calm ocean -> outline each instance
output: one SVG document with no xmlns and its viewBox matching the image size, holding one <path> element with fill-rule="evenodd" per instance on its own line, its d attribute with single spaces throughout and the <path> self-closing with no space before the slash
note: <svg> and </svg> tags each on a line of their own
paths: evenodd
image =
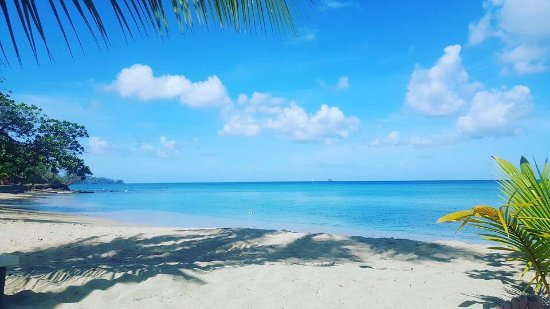
<svg viewBox="0 0 550 309">
<path fill-rule="evenodd" d="M 474 231 L 467 228 L 455 235 L 456 224 L 435 224 L 436 220 L 446 213 L 471 207 L 478 204 L 500 205 L 501 201 L 496 181 L 404 181 L 400 182 L 290 182 L 268 183 L 204 183 L 156 184 L 75 185 L 71 189 L 92 191 L 92 194 L 53 194 L 25 202 L 24 206 L 36 209 L 60 212 L 83 213 L 135 224 L 180 227 L 244 227 L 316 232 L 326 232 L 378 237 L 402 237 L 421 240 L 454 239 L 478 241 Z"/>
</svg>

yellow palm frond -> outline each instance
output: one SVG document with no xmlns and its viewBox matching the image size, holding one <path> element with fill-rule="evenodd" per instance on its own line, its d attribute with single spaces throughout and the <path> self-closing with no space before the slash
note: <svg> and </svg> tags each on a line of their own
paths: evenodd
<svg viewBox="0 0 550 309">
<path fill-rule="evenodd" d="M 452 213 L 448 214 L 442 217 L 437 220 L 437 223 L 441 223 L 455 221 L 461 221 L 474 215 L 474 214 L 473 210 L 461 210 L 463 211 L 459 211 Z"/>
</svg>

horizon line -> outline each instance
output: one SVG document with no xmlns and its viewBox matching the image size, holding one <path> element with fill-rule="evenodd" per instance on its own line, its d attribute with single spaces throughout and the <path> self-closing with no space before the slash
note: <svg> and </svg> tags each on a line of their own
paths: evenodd
<svg viewBox="0 0 550 309">
<path fill-rule="evenodd" d="M 366 183 L 371 182 L 369 183 L 412 182 L 480 182 L 499 181 L 499 179 L 436 179 L 432 180 L 277 180 L 271 181 L 267 180 L 259 181 L 186 181 L 164 182 L 127 182 L 123 180 L 123 184 L 242 184 L 265 183 L 282 183 L 280 184 L 289 183 Z M 105 184 L 111 184 L 109 183 L 102 183 Z"/>
</svg>

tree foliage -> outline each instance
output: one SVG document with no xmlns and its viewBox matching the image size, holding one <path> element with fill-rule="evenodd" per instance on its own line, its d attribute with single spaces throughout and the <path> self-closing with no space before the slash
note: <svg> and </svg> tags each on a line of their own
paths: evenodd
<svg viewBox="0 0 550 309">
<path fill-rule="evenodd" d="M 86 129 L 81 125 L 72 122 L 52 119 L 43 113 L 41 109 L 33 105 L 15 102 L 6 94 L 0 92 L 0 173 L 11 182 L 48 182 L 54 179 L 62 172 L 67 175 L 74 175 L 83 178 L 87 175 L 91 175 L 90 169 L 79 156 L 84 153 L 84 147 L 80 144 L 79 139 L 89 137 Z"/>
<path fill-rule="evenodd" d="M 504 173 L 503 179 L 499 182 L 500 190 L 506 198 L 506 203 L 498 208 L 485 205 L 476 206 L 469 210 L 465 210 L 452 213 L 440 218 L 438 222 L 462 221 L 459 231 L 466 224 L 477 228 L 481 231 L 480 235 L 485 239 L 497 243 L 494 249 L 510 252 L 512 260 L 520 261 L 524 265 L 523 276 L 531 270 L 534 275 L 530 282 L 537 291 L 544 291 L 550 298 L 550 287 L 548 277 L 550 271 L 550 163 L 546 162 L 541 170 L 535 162 L 536 173 L 528 161 L 522 156 L 519 169 L 512 164 L 500 158 L 494 158 Z"/>
</svg>

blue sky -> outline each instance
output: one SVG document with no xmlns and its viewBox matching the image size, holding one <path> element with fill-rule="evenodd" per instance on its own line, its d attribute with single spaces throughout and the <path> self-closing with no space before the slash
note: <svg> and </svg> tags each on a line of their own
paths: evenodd
<svg viewBox="0 0 550 309">
<path fill-rule="evenodd" d="M 229 31 L 197 29 L 184 35 L 174 33 L 170 39 L 147 38 L 126 44 L 116 31 L 112 35 L 113 46 L 108 50 L 96 50 L 90 37 L 85 39 L 86 56 L 76 51 L 72 61 L 59 37 L 50 38 L 55 62 L 42 57 L 40 66 L 36 66 L 29 51 L 25 51 L 25 68 L 3 68 L 4 88 L 12 90 L 15 99 L 40 106 L 50 116 L 78 122 L 87 127 L 91 139 L 83 140 L 86 150 L 85 158 L 96 175 L 123 179 L 130 182 L 325 180 L 489 179 L 498 176 L 491 154 L 518 162 L 521 155 L 542 161 L 547 157 L 550 123 L 549 53 L 550 45 L 550 0 L 438 1 L 399 1 L 326 0 L 308 10 L 307 18 L 299 23 L 300 40 L 292 41 L 268 36 L 239 34 Z"/>
</svg>

